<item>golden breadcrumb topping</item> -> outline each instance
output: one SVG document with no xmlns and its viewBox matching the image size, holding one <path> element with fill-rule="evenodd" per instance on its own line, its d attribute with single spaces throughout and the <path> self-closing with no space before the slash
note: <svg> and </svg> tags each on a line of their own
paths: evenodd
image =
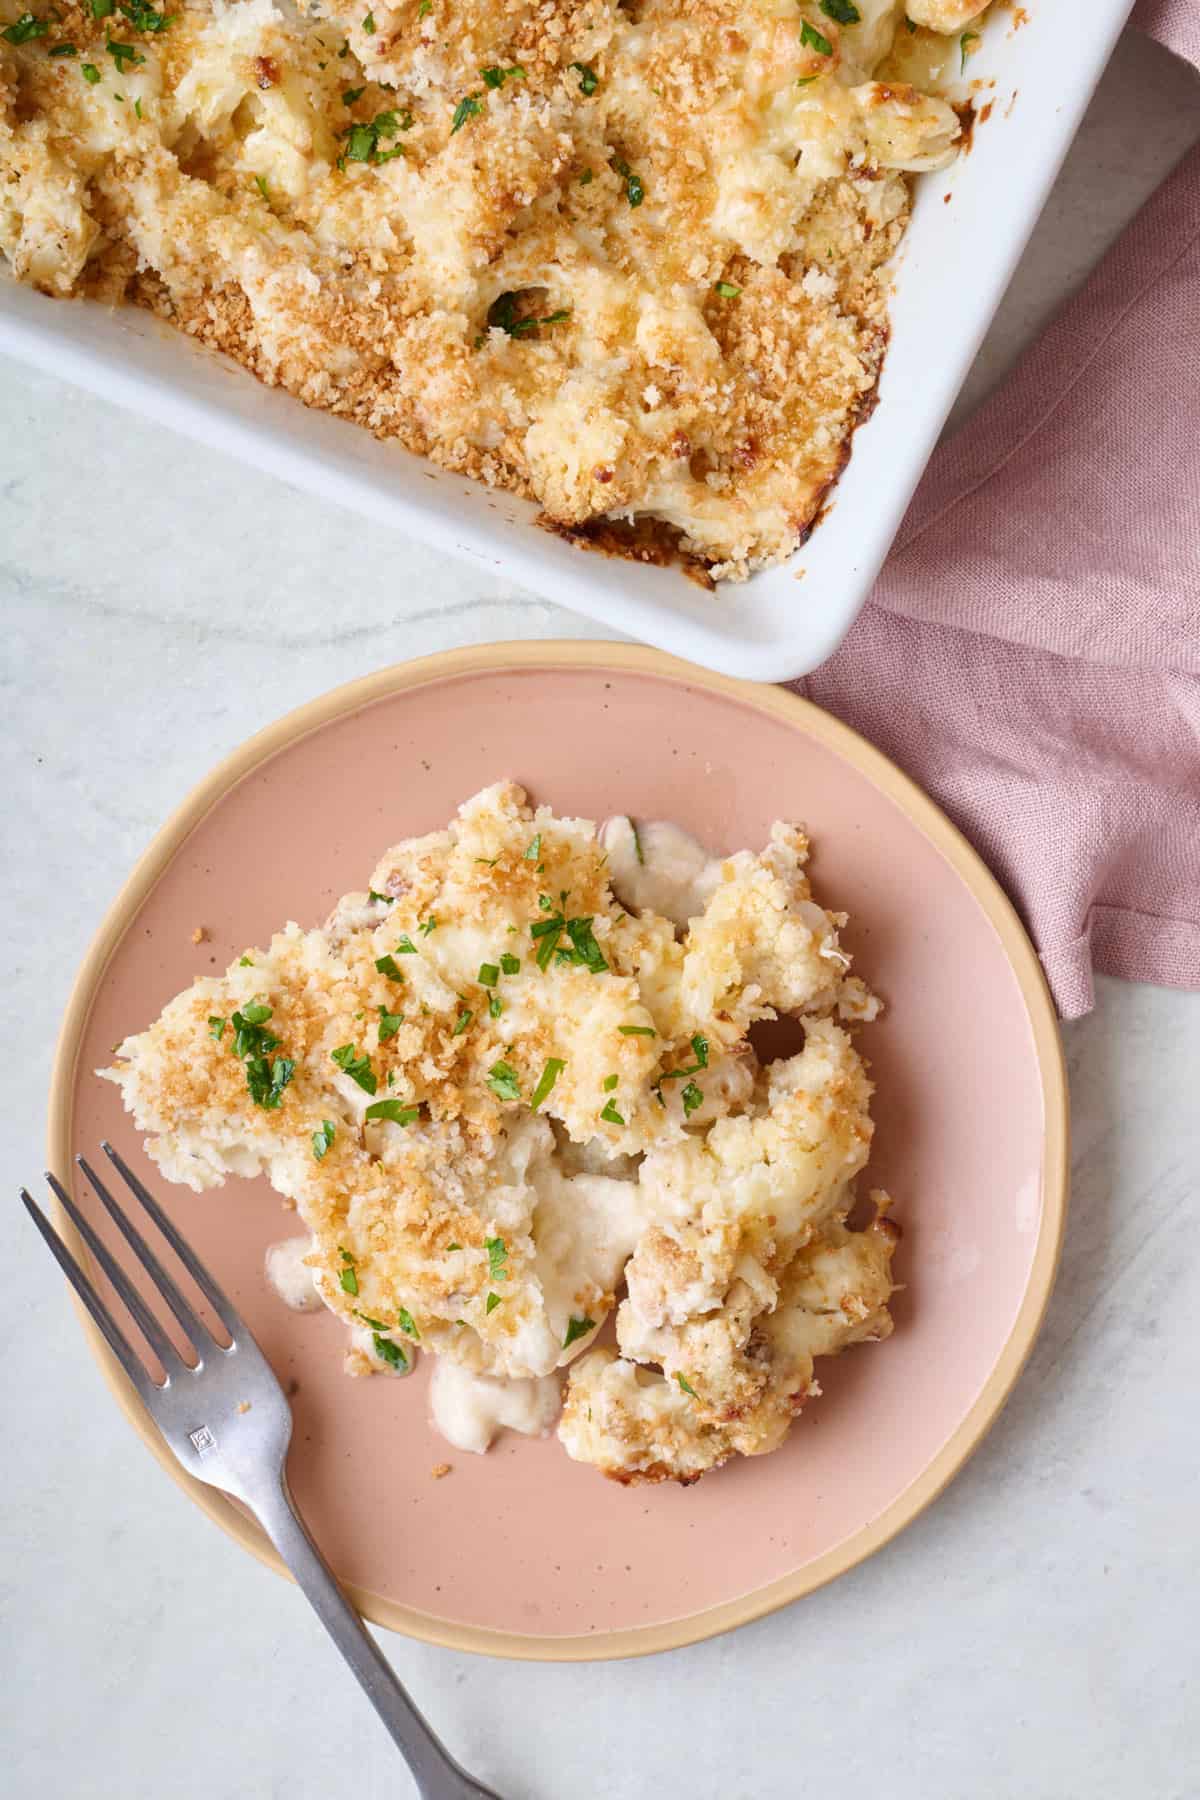
<svg viewBox="0 0 1200 1800">
<path fill-rule="evenodd" d="M 536 500 L 557 528 L 584 533 L 612 521 L 651 522 L 719 578 L 785 557 L 810 526 L 875 390 L 888 333 L 882 267 L 905 227 L 909 172 L 942 166 L 960 138 L 955 111 L 888 63 L 934 33 L 907 29 L 897 0 L 382 0 L 334 0 L 298 14 L 266 0 L 91 1 L 81 7 L 0 0 L 0 247 L 16 275 L 49 293 L 142 304 L 290 392 L 453 469 Z M 920 14 L 935 31 L 957 29 L 961 6 L 928 0 Z"/>
<path fill-rule="evenodd" d="M 706 895 L 686 924 L 641 905 L 619 872 L 631 840 L 649 880 L 668 827 L 606 829 L 530 807 L 521 788 L 502 782 L 467 801 L 447 830 L 396 845 L 317 930 L 290 924 L 264 948 L 250 948 L 220 977 L 202 977 L 117 1050 L 114 1079 L 164 1173 L 197 1189 L 264 1171 L 313 1235 L 304 1263 L 319 1297 L 351 1327 L 350 1372 L 404 1368 L 418 1344 L 475 1375 L 536 1383 L 588 1351 L 613 1312 L 621 1361 L 599 1350 L 575 1375 L 560 1434 L 569 1452 L 620 1478 L 691 1477 L 733 1455 L 774 1449 L 813 1384 L 812 1357 L 887 1331 L 893 1237 L 882 1196 L 870 1231 L 845 1229 L 871 1139 L 870 1082 L 845 1024 L 878 1011 L 838 941 L 843 918 L 812 898 L 804 833 L 778 823 L 765 850 L 711 861 L 676 856 L 676 895 Z M 803 1048 L 760 1066 L 749 1032 L 783 1011 L 803 1021 Z M 538 1429 L 548 1395 L 527 1390 Z"/>
</svg>

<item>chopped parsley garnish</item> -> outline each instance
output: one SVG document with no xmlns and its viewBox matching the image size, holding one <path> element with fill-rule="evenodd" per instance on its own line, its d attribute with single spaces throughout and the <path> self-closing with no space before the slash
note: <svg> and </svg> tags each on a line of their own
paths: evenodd
<svg viewBox="0 0 1200 1800">
<path fill-rule="evenodd" d="M 347 106 L 352 106 L 359 100 L 365 91 L 365 86 L 346 88 L 341 94 L 342 103 Z M 383 897 L 370 890 L 368 898 L 378 899 Z"/>
<path fill-rule="evenodd" d="M 452 116 L 451 135 L 456 134 L 469 119 L 481 113 L 482 109 L 478 96 L 468 95 L 460 99 L 455 108 Z"/>
<path fill-rule="evenodd" d="M 569 66 L 576 71 L 580 77 L 579 87 L 584 97 L 590 97 L 596 90 L 599 84 L 599 78 L 592 67 L 581 62 L 574 62 Z"/>
<path fill-rule="evenodd" d="M 395 904 L 395 897 L 384 894 L 370 888 L 368 895 L 369 901 L 384 903 L 390 905 Z M 342 99 L 346 99 L 345 94 Z"/>
<path fill-rule="evenodd" d="M 48 54 L 52 58 L 73 57 L 77 55 L 77 48 L 73 43 L 63 42 L 51 48 Z"/>
<path fill-rule="evenodd" d="M 140 98 L 135 98 L 134 107 L 135 113 L 139 120 L 143 117 L 141 102 Z"/>
<path fill-rule="evenodd" d="M 715 284 L 715 291 L 722 299 L 731 299 L 739 297 L 742 291 L 740 287 L 725 281 L 720 281 Z"/>
<path fill-rule="evenodd" d="M 435 915 L 431 915 L 426 920 L 419 923 L 418 930 L 420 935 L 429 936 L 437 927 L 438 922 Z"/>
<path fill-rule="evenodd" d="M 115 0 L 90 0 L 90 8 L 93 18 L 97 20 L 111 15 L 114 10 Z"/>
<path fill-rule="evenodd" d="M 508 1252 L 505 1240 L 500 1236 L 485 1239 L 485 1248 L 488 1254 L 489 1264 L 489 1277 L 493 1282 L 507 1279 L 508 1274 L 506 1263 Z"/>
<path fill-rule="evenodd" d="M 362 30 L 369 35 L 373 35 L 376 30 L 376 24 L 372 10 L 367 12 L 362 21 Z"/>
<path fill-rule="evenodd" d="M 415 1340 L 420 1341 L 420 1333 L 409 1311 L 403 1307 L 398 1307 L 397 1316 L 399 1328 Z"/>
<path fill-rule="evenodd" d="M 489 327 L 502 329 L 510 336 L 516 338 L 526 336 L 538 328 L 565 322 L 571 317 L 571 309 L 560 309 L 548 315 L 517 318 L 516 313 L 517 296 L 510 291 L 499 296 L 488 310 L 487 321 Z M 525 860 L 535 860 L 528 849 L 525 853 Z M 535 838 L 530 848 L 540 844 L 540 836 Z"/>
<path fill-rule="evenodd" d="M 418 19 L 431 15 L 433 9 L 432 0 L 421 0 L 418 10 Z"/>
<path fill-rule="evenodd" d="M 614 1090 L 618 1085 L 619 1081 L 619 1076 L 615 1073 L 605 1078 L 602 1084 L 603 1091 L 610 1092 Z"/>
<path fill-rule="evenodd" d="M 521 65 L 515 65 L 505 68 L 494 65 L 480 70 L 481 77 L 486 87 L 492 90 L 501 89 L 508 79 L 518 80 L 526 78 L 526 71 Z"/>
<path fill-rule="evenodd" d="M 348 40 L 344 40 L 342 45 L 338 51 L 338 55 L 339 59 L 345 59 L 349 54 L 350 48 Z"/>
<path fill-rule="evenodd" d="M 485 1314 L 490 1315 L 502 1302 L 502 1297 L 494 1292 L 489 1292 L 486 1299 Z"/>
<path fill-rule="evenodd" d="M 314 1158 L 319 1161 L 323 1159 L 335 1139 L 335 1126 L 332 1121 L 324 1120 L 320 1129 L 312 1134 L 312 1149 Z"/>
<path fill-rule="evenodd" d="M 209 1015 L 207 1022 L 209 1033 L 217 1042 L 221 1041 L 228 1022 L 225 1018 L 215 1015 Z"/>
<path fill-rule="evenodd" d="M 503 1003 L 497 994 L 493 993 L 489 998 L 489 1006 L 488 1004 L 489 1015 L 493 1018 L 499 1018 L 503 1011 Z"/>
<path fill-rule="evenodd" d="M 693 1398 L 698 1398 L 694 1389 L 687 1380 L 683 1374 L 677 1372 L 676 1379 L 681 1390 Z"/>
<path fill-rule="evenodd" d="M 618 173 L 624 178 L 626 198 L 630 207 L 640 206 L 644 199 L 644 186 L 639 176 L 635 174 L 624 160 L 618 157 L 614 159 L 614 165 Z"/>
<path fill-rule="evenodd" d="M 505 974 L 514 974 L 520 971 L 521 963 L 520 959 L 510 953 L 505 953 L 501 956 L 500 967 Z"/>
<path fill-rule="evenodd" d="M 282 1093 L 294 1076 L 295 1062 L 285 1057 L 271 1058 L 270 1053 L 279 1047 L 280 1040 L 264 1027 L 272 1015 L 272 1009 L 263 1003 L 255 1003 L 233 1013 L 231 1023 L 235 1034 L 229 1051 L 245 1063 L 248 1092 L 255 1103 L 267 1110 L 276 1110 L 280 1106 Z M 209 1020 L 209 1031 L 218 1042 L 223 1036 L 223 1022 L 216 1021 L 215 1016 Z M 217 1030 L 217 1022 L 221 1023 L 221 1032 Z"/>
<path fill-rule="evenodd" d="M 973 47 L 980 42 L 980 33 L 972 31 L 967 31 L 960 36 L 960 75 L 964 75 L 968 57 L 973 51 Z"/>
<path fill-rule="evenodd" d="M 619 1111 L 614 1100 L 610 1099 L 601 1110 L 600 1118 L 607 1122 L 623 1126 L 626 1121 Z"/>
<path fill-rule="evenodd" d="M 491 1066 L 486 1080 L 496 1096 L 503 1101 L 519 1101 L 521 1096 L 518 1075 L 506 1062 L 499 1061 Z"/>
<path fill-rule="evenodd" d="M 917 28 L 913 21 L 906 16 L 904 22 L 908 34 L 915 35 Z"/>
<path fill-rule="evenodd" d="M 685 1116 L 686 1117 L 703 1105 L 704 1097 L 702 1090 L 693 1082 L 689 1082 L 680 1093 Z"/>
<path fill-rule="evenodd" d="M 531 1110 L 536 1111 L 552 1090 L 565 1065 L 564 1059 L 550 1058 L 545 1065 L 530 1099 Z"/>
<path fill-rule="evenodd" d="M 480 985 L 490 988 L 495 986 L 499 980 L 500 970 L 499 965 L 485 962 L 480 965 L 477 978 Z"/>
<path fill-rule="evenodd" d="M 251 967 L 255 966 L 252 959 L 247 955 L 243 954 L 240 958 L 238 967 Z"/>
<path fill-rule="evenodd" d="M 343 1265 L 339 1277 L 339 1284 L 342 1291 L 353 1297 L 357 1297 L 359 1293 L 359 1287 L 355 1264 L 355 1260 L 351 1254 L 343 1248 L 339 1247 L 339 1253 Z"/>
<path fill-rule="evenodd" d="M 408 1358 L 403 1348 L 377 1331 L 373 1335 L 374 1348 L 381 1359 L 394 1369 L 408 1369 Z"/>
<path fill-rule="evenodd" d="M 282 1093 L 293 1077 L 295 1068 L 294 1060 L 278 1057 L 272 1060 L 265 1057 L 253 1057 L 246 1060 L 247 1084 L 251 1097 L 257 1105 L 267 1110 L 275 1110 L 280 1106 Z"/>
<path fill-rule="evenodd" d="M 685 1079 L 707 1068 L 709 1046 L 706 1038 L 699 1034 L 695 1034 L 690 1041 L 696 1060 L 694 1064 L 688 1067 L 675 1069 L 665 1072 L 659 1079 L 663 1081 L 678 1079 Z"/>
<path fill-rule="evenodd" d="M 115 61 L 118 73 L 125 73 L 130 68 L 144 63 L 146 59 L 133 45 L 108 39 L 105 48 Z"/>
<path fill-rule="evenodd" d="M 473 1019 L 474 1015 L 472 1010 L 464 1008 L 459 1014 L 451 1034 L 452 1037 L 457 1037 L 467 1030 Z"/>
<path fill-rule="evenodd" d="M 396 954 L 420 954 L 417 948 L 408 934 L 402 934 L 397 945 Z"/>
<path fill-rule="evenodd" d="M 263 1003 L 256 1002 L 242 1008 L 241 1017 L 245 1023 L 254 1026 L 261 1026 L 272 1017 L 272 1008 Z M 236 1023 L 238 1015 L 234 1015 Z"/>
<path fill-rule="evenodd" d="M 84 62 L 81 66 L 81 75 L 89 84 L 94 85 L 100 82 L 101 78 L 100 70 L 93 64 Z"/>
<path fill-rule="evenodd" d="M 151 33 L 160 33 L 166 30 L 177 15 L 166 15 L 156 10 L 142 0 L 120 0 L 120 10 L 136 30 Z"/>
<path fill-rule="evenodd" d="M 548 912 L 553 910 L 553 903 L 549 895 L 541 894 L 538 898 L 539 907 L 543 910 Z"/>
<path fill-rule="evenodd" d="M 267 181 L 260 173 L 254 176 L 255 184 L 264 200 L 269 204 L 270 198 Z"/>
<path fill-rule="evenodd" d="M 530 929 L 532 938 L 537 944 L 535 959 L 537 966 L 544 972 L 548 967 L 566 921 L 561 914 L 555 914 L 551 918 L 534 923 Z"/>
<path fill-rule="evenodd" d="M 45 35 L 49 29 L 49 21 L 36 18 L 32 13 L 27 11 L 0 33 L 5 40 L 16 47 Z"/>
<path fill-rule="evenodd" d="M 811 75 L 798 78 L 795 85 L 798 87 L 803 87 L 812 84 L 820 78 L 818 75 Z M 826 254 L 832 255 L 831 251 Z"/>
<path fill-rule="evenodd" d="M 593 973 L 605 972 L 609 966 L 596 941 L 592 929 L 592 918 L 567 920 L 566 929 L 579 961 Z"/>
<path fill-rule="evenodd" d="M 584 169 L 579 176 L 579 181 L 581 185 L 587 185 L 591 184 L 594 178 L 594 172 L 590 167 Z"/>
<path fill-rule="evenodd" d="M 840 24 L 852 25 L 861 22 L 861 14 L 851 0 L 819 0 L 820 10 L 828 17 Z"/>
<path fill-rule="evenodd" d="M 404 977 L 391 954 L 387 954 L 374 960 L 377 972 L 403 983 Z"/>
<path fill-rule="evenodd" d="M 633 1025 L 623 1025 L 617 1028 L 621 1035 L 633 1037 L 647 1037 L 652 1038 L 658 1035 L 653 1028 Z"/>
<path fill-rule="evenodd" d="M 535 863 L 540 859 L 542 836 L 538 833 L 531 841 L 523 854 L 523 859 Z"/>
<path fill-rule="evenodd" d="M 456 1241 L 445 1246 L 446 1253 L 462 1250 L 462 1245 Z"/>
<path fill-rule="evenodd" d="M 394 1098 L 388 1098 L 375 1102 L 366 1108 L 364 1118 L 368 1121 L 377 1121 L 386 1120 L 401 1126 L 408 1126 L 420 1117 L 420 1105 L 406 1105 Z"/>
<path fill-rule="evenodd" d="M 595 1322 L 586 1316 L 578 1318 L 573 1316 L 569 1319 L 563 1343 L 564 1349 L 569 1348 L 571 1344 L 595 1329 Z"/>
<path fill-rule="evenodd" d="M 390 110 L 379 113 L 371 122 L 353 124 L 347 134 L 347 147 L 340 162 L 382 163 L 404 154 L 403 147 L 397 145 L 388 150 L 381 149 L 381 141 L 397 134 L 401 127 L 397 114 Z"/>
<path fill-rule="evenodd" d="M 336 1065 L 369 1094 L 373 1095 L 377 1092 L 378 1081 L 372 1069 L 369 1055 L 364 1052 L 360 1057 L 353 1044 L 347 1044 L 332 1050 L 331 1056 Z"/>
<path fill-rule="evenodd" d="M 378 1009 L 379 1015 L 378 1040 L 380 1044 L 388 1041 L 396 1035 L 404 1021 L 405 1015 L 400 1013 L 389 1013 L 385 1005 L 380 1005 Z"/>
<path fill-rule="evenodd" d="M 802 46 L 812 49 L 825 56 L 832 56 L 832 43 L 808 21 L 804 20 L 801 25 L 800 40 Z"/>
</svg>

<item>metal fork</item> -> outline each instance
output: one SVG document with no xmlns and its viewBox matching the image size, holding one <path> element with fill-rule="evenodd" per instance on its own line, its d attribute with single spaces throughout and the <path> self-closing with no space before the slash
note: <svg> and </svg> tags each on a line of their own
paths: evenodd
<svg viewBox="0 0 1200 1800">
<path fill-rule="evenodd" d="M 434 1735 L 340 1588 L 302 1521 L 288 1487 L 285 1464 L 292 1431 L 291 1409 L 276 1376 L 236 1310 L 154 1198 L 107 1141 L 102 1150 L 207 1299 L 232 1341 L 226 1346 L 215 1340 L 119 1203 L 82 1156 L 75 1160 L 150 1278 L 197 1354 L 193 1365 L 180 1356 L 163 1327 L 55 1176 L 46 1175 L 61 1205 L 162 1365 L 166 1379 L 154 1382 L 104 1302 L 28 1191 L 20 1190 L 26 1209 L 183 1468 L 192 1476 L 241 1499 L 253 1511 L 361 1685 L 408 1764 L 423 1800 L 498 1800 L 498 1796 L 466 1774 Z"/>
</svg>

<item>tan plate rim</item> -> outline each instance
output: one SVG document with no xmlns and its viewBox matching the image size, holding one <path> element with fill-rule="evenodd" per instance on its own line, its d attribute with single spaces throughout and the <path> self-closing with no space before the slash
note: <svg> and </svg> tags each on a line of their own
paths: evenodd
<svg viewBox="0 0 1200 1800">
<path fill-rule="evenodd" d="M 608 642 L 542 640 L 488 644 L 433 654 L 346 683 L 290 712 L 239 746 L 191 791 L 156 834 L 107 911 L 75 979 L 59 1034 L 51 1076 L 48 1122 L 48 1165 L 64 1183 L 70 1179 L 75 1054 L 104 972 L 128 924 L 190 831 L 231 787 L 285 746 L 334 719 L 407 689 L 469 673 L 587 667 L 653 676 L 723 694 L 793 724 L 851 763 L 898 805 L 962 878 L 995 929 L 1017 979 L 1029 1016 L 1039 1068 L 1045 1119 L 1042 1217 L 1026 1292 L 997 1363 L 968 1414 L 926 1468 L 878 1517 L 804 1568 L 727 1602 L 669 1622 L 588 1635 L 538 1637 L 456 1623 L 351 1586 L 347 1591 L 367 1619 L 425 1642 L 452 1649 L 536 1661 L 586 1661 L 629 1657 L 682 1647 L 762 1617 L 835 1579 L 881 1548 L 931 1504 L 974 1452 L 1003 1407 L 1031 1351 L 1053 1288 L 1066 1222 L 1069 1129 L 1065 1070 L 1056 1016 L 1037 956 L 1009 900 L 970 844 L 912 781 L 852 729 L 786 689 L 726 678 L 645 647 Z M 198 1506 L 232 1538 L 279 1574 L 288 1573 L 259 1526 L 222 1494 L 187 1476 L 166 1446 L 92 1321 L 75 1301 L 88 1345 L 122 1411 L 157 1461 Z M 84 1247 L 57 1204 L 56 1225 L 86 1266 Z"/>
</svg>

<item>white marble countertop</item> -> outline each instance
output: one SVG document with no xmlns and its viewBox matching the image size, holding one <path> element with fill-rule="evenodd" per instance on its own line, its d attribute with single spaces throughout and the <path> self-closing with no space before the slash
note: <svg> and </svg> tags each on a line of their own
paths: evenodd
<svg viewBox="0 0 1200 1800">
<path fill-rule="evenodd" d="M 690 1795 L 735 1800 L 866 1790 L 896 1800 L 1179 1800 L 1199 1794 L 1200 1728 L 1194 1693 L 1198 1451 L 1195 1380 L 1200 1273 L 1193 1219 L 1200 1162 L 1200 1003 L 1193 997 L 1101 981 L 1094 1015 L 1066 1030 L 1073 1093 L 1074 1189 L 1063 1271 L 1037 1351 L 997 1429 L 946 1495 L 886 1551 L 830 1588 L 736 1635 L 648 1662 L 569 1667 L 506 1665 L 385 1638 L 400 1674 L 455 1752 L 511 1800 Z M 100 913 L 165 813 L 220 755 L 271 718 L 337 682 L 407 656 L 485 638 L 598 635 L 556 607 L 307 499 L 47 379 L 0 364 L 0 550 L 8 849 L 2 872 L 11 944 L 4 1033 L 15 1068 L 3 1155 L 7 1193 L 41 1169 L 49 1053 L 73 972 Z M 19 1208 L 6 1206 L 0 1225 L 10 1296 L 0 1326 L 4 1360 L 2 1790 L 74 1800 L 326 1800 L 335 1792 L 398 1800 L 414 1792 L 405 1770 L 296 1593 L 229 1543 L 166 1481 L 122 1422 L 83 1348 L 65 1293 Z M 1200 130 L 1200 83 L 1151 45 L 1125 39 L 972 378 L 966 405 L 979 398 Z"/>
</svg>

